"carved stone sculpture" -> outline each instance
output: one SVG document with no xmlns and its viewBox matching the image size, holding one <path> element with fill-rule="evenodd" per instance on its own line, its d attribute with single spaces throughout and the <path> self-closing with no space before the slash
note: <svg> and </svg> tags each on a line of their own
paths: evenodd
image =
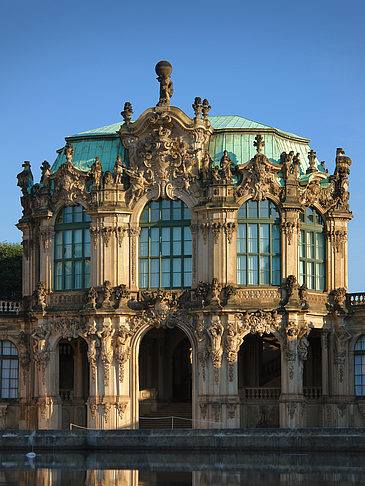
<svg viewBox="0 0 365 486">
<path fill-rule="evenodd" d="M 131 349 L 130 348 L 130 344 L 133 333 L 128 327 L 124 325 L 120 325 L 115 338 L 116 344 L 116 359 L 118 364 L 119 372 L 119 380 L 122 384 L 124 377 L 124 367 L 130 356 Z"/>
<path fill-rule="evenodd" d="M 202 101 L 200 97 L 196 97 L 192 106 L 196 118 L 200 118 L 201 116 L 202 111 L 203 107 L 202 105 Z"/>
<path fill-rule="evenodd" d="M 96 309 L 96 303 L 98 296 L 98 292 L 92 287 L 90 287 L 87 293 L 86 298 L 86 308 L 91 309 Z"/>
<path fill-rule="evenodd" d="M 221 322 L 219 318 L 215 318 L 212 323 L 207 329 L 207 333 L 209 337 L 210 343 L 210 352 L 213 365 L 214 368 L 221 368 L 221 363 L 223 351 L 223 344 L 222 339 L 224 331 L 224 327 Z"/>
<path fill-rule="evenodd" d="M 41 170 L 41 178 L 40 182 L 42 186 L 43 189 L 48 190 L 49 188 L 49 177 L 51 174 L 50 168 L 50 164 L 46 160 L 42 163 Z"/>
<path fill-rule="evenodd" d="M 113 172 L 114 180 L 116 184 L 122 184 L 123 180 L 122 181 L 124 169 L 126 168 L 126 165 L 123 163 L 120 155 L 118 155 L 114 165 Z"/>
<path fill-rule="evenodd" d="M 40 371 L 41 375 L 42 383 L 45 384 L 45 370 L 50 358 L 49 353 L 49 343 L 48 341 L 51 334 L 47 321 L 44 322 L 32 332 L 33 346 L 33 357 Z"/>
<path fill-rule="evenodd" d="M 204 99 L 203 102 L 203 110 L 202 108 L 203 118 L 206 120 L 208 116 L 209 112 L 211 108 L 207 99 Z"/>
<path fill-rule="evenodd" d="M 23 196 L 27 196 L 28 195 L 28 191 L 33 184 L 33 176 L 30 167 L 30 163 L 29 161 L 25 161 L 22 165 L 23 169 L 23 171 L 18 174 L 17 177 L 18 181 L 17 186 L 20 187 L 22 192 Z"/>
<path fill-rule="evenodd" d="M 251 195 L 252 200 L 259 201 L 265 199 L 270 195 L 278 195 L 282 190 L 275 174 L 279 172 L 280 167 L 273 164 L 269 161 L 265 155 L 261 153 L 264 146 L 262 135 L 257 135 L 254 144 L 257 149 L 257 154 L 241 169 L 242 181 L 236 190 L 236 198 L 239 198 L 246 194 Z"/>
<path fill-rule="evenodd" d="M 104 322 L 103 328 L 99 331 L 97 331 L 97 335 L 100 339 L 101 347 L 101 359 L 104 365 L 104 385 L 105 387 L 109 385 L 110 366 L 113 358 L 113 351 L 112 342 L 115 331 L 109 318 L 106 318 Z"/>
<path fill-rule="evenodd" d="M 235 165 L 231 159 L 228 155 L 228 151 L 224 149 L 224 154 L 220 161 L 220 165 L 222 172 L 223 177 L 224 179 L 227 183 L 231 183 L 233 182 L 232 175 L 232 169 L 234 170 L 235 169 Z"/>
<path fill-rule="evenodd" d="M 102 288 L 102 307 L 106 308 L 111 307 L 112 303 L 111 302 L 111 297 L 113 289 L 111 285 L 110 281 L 105 281 Z"/>
<path fill-rule="evenodd" d="M 40 306 L 42 310 L 42 312 L 44 312 L 46 308 L 46 300 L 48 292 L 44 282 L 39 281 L 37 284 L 36 289 L 34 293 L 36 300 L 36 304 Z"/>
<path fill-rule="evenodd" d="M 251 313 L 247 312 L 242 313 L 237 316 L 241 321 L 242 327 L 244 330 L 253 334 L 257 333 L 261 336 L 265 333 L 267 334 L 274 333 L 279 330 L 281 326 L 280 322 L 278 322 L 277 313 L 276 311 L 265 311 L 260 309 L 255 312 Z"/>
<path fill-rule="evenodd" d="M 96 157 L 95 160 L 91 166 L 90 171 L 90 176 L 92 176 L 93 177 L 94 185 L 96 188 L 100 187 L 102 181 L 103 175 L 103 168 L 101 162 L 99 161 L 99 157 Z"/>
<path fill-rule="evenodd" d="M 155 70 L 157 75 L 158 75 L 157 79 L 160 84 L 160 99 L 156 106 L 170 106 L 170 99 L 173 94 L 173 84 L 170 78 L 172 72 L 172 68 L 171 64 L 167 61 L 161 61 L 156 64 Z"/>
<path fill-rule="evenodd" d="M 132 104 L 129 102 L 125 102 L 123 112 L 122 110 L 121 114 L 125 123 L 128 124 L 131 120 L 133 113 Z"/>
</svg>

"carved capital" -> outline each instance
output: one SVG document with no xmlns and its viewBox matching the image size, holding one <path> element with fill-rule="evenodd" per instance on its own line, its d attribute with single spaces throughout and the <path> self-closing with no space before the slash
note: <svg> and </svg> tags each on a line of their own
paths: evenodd
<svg viewBox="0 0 365 486">
<path fill-rule="evenodd" d="M 237 231 L 237 224 L 234 222 L 226 222 L 224 223 L 224 227 L 229 245 L 232 241 L 232 238 L 235 231 Z"/>
</svg>

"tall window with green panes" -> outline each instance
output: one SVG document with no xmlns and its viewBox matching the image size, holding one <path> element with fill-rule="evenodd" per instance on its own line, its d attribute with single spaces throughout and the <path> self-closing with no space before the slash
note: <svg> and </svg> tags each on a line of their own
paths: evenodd
<svg viewBox="0 0 365 486">
<path fill-rule="evenodd" d="M 306 207 L 304 212 L 300 214 L 300 218 L 302 225 L 300 236 L 300 284 L 305 284 L 309 290 L 325 290 L 326 283 L 325 280 L 326 258 L 326 248 L 324 230 L 324 224 L 320 214 L 314 209 Z"/>
<path fill-rule="evenodd" d="M 90 274 L 90 234 L 89 230 L 90 222 L 90 218 L 86 213 L 84 207 L 80 206 L 65 207 L 61 210 L 56 220 L 55 229 L 55 273 L 54 286 L 55 290 L 77 290 L 89 288 Z"/>
<path fill-rule="evenodd" d="M 139 239 L 139 288 L 183 288 L 190 287 L 192 282 L 192 240 L 190 226 L 191 218 L 189 209 L 182 201 L 161 200 L 147 203 L 140 220 L 141 231 Z"/>
<path fill-rule="evenodd" d="M 274 203 L 268 200 L 258 202 L 249 200 L 241 206 L 238 212 L 237 258 L 237 281 L 238 285 L 246 286 L 271 285 L 280 285 L 281 279 L 281 255 L 280 232 L 280 218 L 279 213 Z"/>
</svg>

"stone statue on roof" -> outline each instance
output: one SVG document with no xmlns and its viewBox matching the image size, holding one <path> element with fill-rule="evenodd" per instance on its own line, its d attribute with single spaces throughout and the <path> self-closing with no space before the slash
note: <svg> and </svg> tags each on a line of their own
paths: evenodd
<svg viewBox="0 0 365 486">
<path fill-rule="evenodd" d="M 170 99 L 173 94 L 173 84 L 170 78 L 171 72 L 172 72 L 172 68 L 171 64 L 167 61 L 161 61 L 156 64 L 155 70 L 157 75 L 158 75 L 157 79 L 160 84 L 160 99 L 156 106 L 170 106 Z"/>
</svg>

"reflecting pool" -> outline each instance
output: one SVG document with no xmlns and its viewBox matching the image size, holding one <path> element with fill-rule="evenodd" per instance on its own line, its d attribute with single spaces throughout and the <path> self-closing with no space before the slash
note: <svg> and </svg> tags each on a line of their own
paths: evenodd
<svg viewBox="0 0 365 486">
<path fill-rule="evenodd" d="M 287 454 L 283 453 L 277 454 L 208 454 L 186 453 L 175 454 L 159 453 L 155 454 L 145 453 L 56 453 L 39 453 L 33 458 L 28 458 L 23 454 L 0 454 L 0 485 L 23 486 L 109 486 L 113 485 L 130 486 L 234 486 L 242 485 L 269 486 L 308 485 L 312 486 L 339 485 L 365 485 L 365 466 L 364 455 Z"/>
</svg>

